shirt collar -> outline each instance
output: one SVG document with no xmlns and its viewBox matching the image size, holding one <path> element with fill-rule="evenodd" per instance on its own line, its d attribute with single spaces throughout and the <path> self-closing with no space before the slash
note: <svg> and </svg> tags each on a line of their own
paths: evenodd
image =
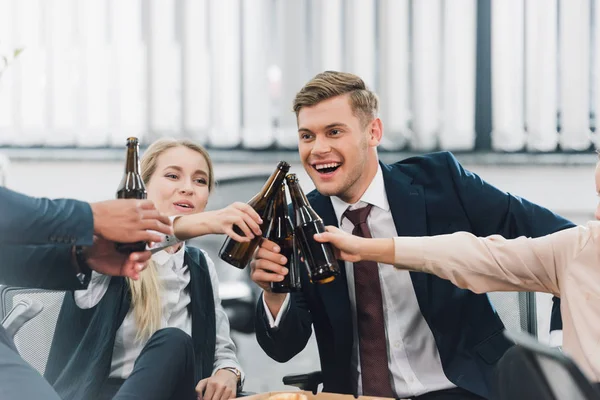
<svg viewBox="0 0 600 400">
<path fill-rule="evenodd" d="M 170 254 L 166 250 L 162 250 L 152 255 L 152 260 L 159 266 L 163 267 L 169 264 L 169 262 L 173 262 L 172 267 L 175 270 L 183 267 L 185 251 L 185 243 L 182 243 L 181 247 L 176 253 Z"/>
<path fill-rule="evenodd" d="M 363 207 L 370 204 L 386 212 L 390 210 L 384 183 L 382 170 L 380 165 L 378 163 L 378 168 L 375 176 L 367 189 L 357 203 L 351 204 L 345 202 L 339 198 L 334 196 L 331 197 L 331 201 L 335 212 L 338 225 L 341 226 L 342 218 L 344 213 L 348 208 L 355 209 Z"/>
</svg>

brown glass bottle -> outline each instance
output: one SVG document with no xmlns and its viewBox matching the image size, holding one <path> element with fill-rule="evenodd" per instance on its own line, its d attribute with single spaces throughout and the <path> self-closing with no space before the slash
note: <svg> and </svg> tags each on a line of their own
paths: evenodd
<svg viewBox="0 0 600 400">
<path fill-rule="evenodd" d="M 269 215 L 271 211 L 274 198 L 285 178 L 285 176 L 289 170 L 290 166 L 286 161 L 280 161 L 272 175 L 269 178 L 259 193 L 252 198 L 248 203 L 261 216 L 263 223 L 260 228 L 263 234 L 269 225 Z M 234 240 L 229 237 L 225 240 L 219 252 L 219 257 L 226 262 L 238 268 L 242 269 L 246 267 L 259 244 L 261 240 L 261 236 L 256 236 L 251 241 L 241 243 Z M 243 236 L 243 232 L 234 225 L 235 232 Z"/>
<path fill-rule="evenodd" d="M 301 253 L 308 268 L 311 281 L 323 284 L 333 281 L 339 273 L 339 266 L 334 254 L 332 247 L 329 243 L 320 243 L 314 240 L 314 234 L 325 232 L 325 227 L 322 220 L 317 213 L 313 210 L 300 186 L 298 179 L 295 174 L 289 174 L 286 178 L 291 197 L 295 215 L 295 229 L 296 239 L 299 245 Z"/>
<path fill-rule="evenodd" d="M 294 230 L 288 214 L 288 210 L 285 192 L 285 184 L 282 182 L 281 189 L 276 195 L 273 203 L 272 212 L 272 218 L 268 230 L 265 235 L 265 237 L 279 246 L 281 254 L 286 257 L 288 261 L 285 266 L 289 271 L 282 281 L 271 283 L 271 291 L 275 293 L 281 293 L 296 292 L 301 290 L 301 286 L 299 272 L 299 265 L 295 240 Z"/>
<path fill-rule="evenodd" d="M 117 189 L 117 199 L 147 199 L 147 194 L 146 188 L 140 173 L 139 148 L 138 138 L 130 136 L 127 140 L 127 155 L 124 175 Z M 141 251 L 145 250 L 146 246 L 146 242 L 137 242 L 135 243 L 115 243 L 116 248 L 119 252 L 126 253 Z"/>
</svg>

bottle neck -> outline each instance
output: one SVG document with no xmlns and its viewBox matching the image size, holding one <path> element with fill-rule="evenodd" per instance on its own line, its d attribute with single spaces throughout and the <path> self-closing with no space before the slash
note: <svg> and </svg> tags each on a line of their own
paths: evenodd
<svg viewBox="0 0 600 400">
<path fill-rule="evenodd" d="M 278 186 L 282 183 L 289 169 L 284 167 L 278 167 L 274 172 L 269 178 L 259 193 L 255 197 L 254 199 L 258 200 L 273 193 L 274 191 L 278 190 Z"/>
<path fill-rule="evenodd" d="M 284 219 L 288 218 L 288 210 L 286 202 L 285 188 L 286 187 L 282 185 L 281 189 L 277 195 L 275 199 L 275 204 L 274 206 L 276 215 L 274 217 Z"/>
<path fill-rule="evenodd" d="M 302 206 L 311 207 L 303 191 L 298 183 L 288 183 L 288 187 L 289 187 L 292 200 L 294 207 L 304 207 Z"/>
<path fill-rule="evenodd" d="M 140 174 L 139 146 L 137 143 L 129 143 L 127 146 L 127 156 L 125 172 L 128 173 L 133 173 Z"/>
<path fill-rule="evenodd" d="M 305 195 L 298 183 L 288 184 L 290 191 L 293 205 L 295 213 L 296 225 L 301 225 L 306 223 L 320 218 L 312 208 Z"/>
</svg>

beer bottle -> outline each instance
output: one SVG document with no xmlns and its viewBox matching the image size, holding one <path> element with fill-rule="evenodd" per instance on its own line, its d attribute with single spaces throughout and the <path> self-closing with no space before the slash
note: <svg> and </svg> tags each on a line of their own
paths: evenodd
<svg viewBox="0 0 600 400">
<path fill-rule="evenodd" d="M 147 195 L 146 188 L 140 173 L 139 148 L 138 139 L 135 137 L 129 137 L 127 140 L 127 154 L 125 170 L 123 177 L 117 189 L 117 199 L 146 199 Z M 138 242 L 136 243 L 115 243 L 116 248 L 119 252 L 128 253 L 140 251 L 144 251 L 146 247 L 146 242 Z"/>
<path fill-rule="evenodd" d="M 275 243 L 280 247 L 282 255 L 286 257 L 288 261 L 286 267 L 289 271 L 282 281 L 271 283 L 271 291 L 275 293 L 281 293 L 296 292 L 301 289 L 297 252 L 295 244 L 295 238 L 292 224 L 288 214 L 288 210 L 285 192 L 285 184 L 281 183 L 281 189 L 276 195 L 273 203 L 272 212 L 272 218 L 267 232 L 264 236 Z"/>
<path fill-rule="evenodd" d="M 300 186 L 298 179 L 295 174 L 289 174 L 286 178 L 287 183 L 290 193 L 295 214 L 295 230 L 296 238 L 300 248 L 301 253 L 308 268 L 311 281 L 323 284 L 333 281 L 339 273 L 339 266 L 334 254 L 332 247 L 329 243 L 320 243 L 314 240 L 314 234 L 325 232 L 325 227 L 322 220 L 317 213 L 313 210 Z"/>
<path fill-rule="evenodd" d="M 280 161 L 275 170 L 269 178 L 259 193 L 254 196 L 248 203 L 259 214 L 264 223 L 260 226 L 263 235 L 269 223 L 268 217 L 272 207 L 272 203 L 276 194 L 284 180 L 290 166 L 286 161 Z M 237 242 L 229 237 L 224 242 L 219 252 L 219 257 L 224 261 L 240 269 L 244 269 L 249 262 L 254 252 L 259 245 L 261 240 L 261 236 L 256 236 L 249 242 Z M 243 236 L 244 234 L 238 227 L 234 225 L 235 232 Z"/>
</svg>

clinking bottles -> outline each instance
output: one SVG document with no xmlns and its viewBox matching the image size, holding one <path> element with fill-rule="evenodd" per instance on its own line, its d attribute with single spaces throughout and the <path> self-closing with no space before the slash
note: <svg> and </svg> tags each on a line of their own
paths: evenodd
<svg viewBox="0 0 600 400">
<path fill-rule="evenodd" d="M 313 210 L 299 184 L 298 179 L 295 174 L 289 174 L 286 178 L 287 183 L 290 193 L 295 214 L 295 228 L 296 240 L 306 263 L 311 281 L 323 284 L 333 281 L 339 273 L 339 267 L 334 255 L 333 249 L 329 243 L 319 243 L 314 240 L 314 234 L 325 232 L 325 228 L 322 220 L 317 213 Z"/>
<path fill-rule="evenodd" d="M 117 189 L 117 199 L 146 199 L 147 195 L 146 188 L 140 173 L 139 148 L 138 139 L 135 137 L 129 137 L 127 140 L 127 154 L 125 170 L 123 177 Z M 136 252 L 145 250 L 146 246 L 146 242 L 138 242 L 136 243 L 115 243 L 116 248 L 119 252 L 126 253 Z"/>
<path fill-rule="evenodd" d="M 260 215 L 263 220 L 260 230 L 264 233 L 269 223 L 267 215 L 271 210 L 273 201 L 276 194 L 280 188 L 290 167 L 288 163 L 284 161 L 280 161 L 272 175 L 269 178 L 259 193 L 252 198 L 248 203 Z M 219 252 L 219 257 L 226 262 L 238 268 L 242 269 L 246 267 L 259 244 L 261 240 L 261 236 L 256 236 L 249 242 L 238 243 L 229 237 L 225 240 Z M 235 232 L 243 236 L 243 232 L 234 226 Z"/>
<path fill-rule="evenodd" d="M 289 271 L 282 282 L 271 282 L 271 291 L 277 293 L 297 292 L 301 290 L 299 270 L 299 262 L 296 249 L 294 232 L 292 224 L 288 214 L 288 210 L 285 192 L 285 184 L 281 183 L 281 189 L 276 195 L 273 203 L 271 223 L 265 237 L 279 246 L 281 250 L 281 254 L 286 257 L 288 261 L 286 267 Z"/>
</svg>

